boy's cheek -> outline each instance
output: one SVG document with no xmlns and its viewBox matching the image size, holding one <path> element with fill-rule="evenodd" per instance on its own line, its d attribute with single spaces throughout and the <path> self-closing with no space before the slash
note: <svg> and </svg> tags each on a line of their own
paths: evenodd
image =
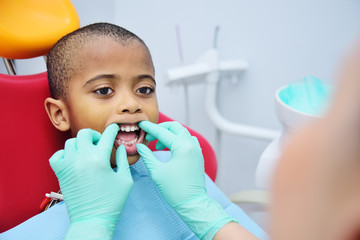
<svg viewBox="0 0 360 240">
<path fill-rule="evenodd" d="M 145 139 L 144 138 L 143 144 L 147 146 L 148 146 L 150 142 Z"/>
</svg>

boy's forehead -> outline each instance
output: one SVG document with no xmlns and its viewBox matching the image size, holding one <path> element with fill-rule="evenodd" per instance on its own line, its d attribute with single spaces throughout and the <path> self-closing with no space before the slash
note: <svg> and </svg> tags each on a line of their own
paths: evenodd
<svg viewBox="0 0 360 240">
<path fill-rule="evenodd" d="M 85 40 L 79 49 L 79 50 L 84 51 L 88 51 L 91 49 L 96 50 L 100 50 L 106 47 L 107 46 L 118 46 L 124 48 L 138 47 L 142 47 L 144 51 L 148 51 L 144 44 L 137 39 L 134 38 L 125 40 L 119 39 L 114 38 L 116 37 L 104 36 L 100 36 L 98 37 L 93 37 Z M 96 47 L 95 49 L 94 46 L 101 46 L 101 48 Z"/>
<path fill-rule="evenodd" d="M 140 52 L 146 59 L 152 63 L 152 58 L 150 53 L 147 47 L 137 39 L 131 39 L 125 42 L 118 41 L 110 37 L 100 37 L 98 38 L 92 38 L 88 40 L 83 42 L 84 43 L 74 48 L 72 60 L 72 65 L 76 68 L 80 66 L 86 61 L 92 60 L 90 57 L 99 59 L 103 56 L 106 57 L 110 51 L 111 54 L 114 50 L 122 52 L 123 50 L 124 52 L 133 51 L 138 53 Z"/>
<path fill-rule="evenodd" d="M 84 42 L 85 43 L 75 49 L 76 53 L 74 57 L 79 56 L 78 60 L 82 61 L 81 57 L 82 58 L 86 58 L 90 56 L 102 56 L 102 54 L 107 55 L 107 52 L 113 52 L 114 50 L 121 51 L 130 51 L 128 50 L 134 51 L 141 52 L 151 60 L 151 56 L 149 51 L 145 45 L 136 39 L 131 39 L 125 42 L 121 42 L 120 40 L 116 40 L 110 37 L 102 37 L 100 38 L 94 38 Z"/>
<path fill-rule="evenodd" d="M 111 63 L 122 63 L 123 59 L 127 59 L 127 56 L 131 55 L 132 56 L 137 55 L 141 57 L 136 59 L 138 59 L 141 66 L 147 66 L 146 68 L 150 67 L 150 68 L 154 75 L 154 68 L 152 60 L 151 55 L 147 47 L 141 42 L 136 39 L 132 39 L 126 43 L 117 41 L 109 37 L 105 38 L 104 37 L 100 38 L 95 38 L 85 42 L 75 50 L 72 59 L 72 75 L 71 79 L 79 74 L 83 75 L 83 70 L 87 70 L 92 66 L 99 70 L 102 66 L 106 66 L 105 61 L 111 61 Z"/>
</svg>

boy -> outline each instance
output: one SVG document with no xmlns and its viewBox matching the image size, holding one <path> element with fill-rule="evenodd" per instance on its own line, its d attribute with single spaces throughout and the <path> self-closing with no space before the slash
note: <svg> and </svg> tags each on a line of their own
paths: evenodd
<svg viewBox="0 0 360 240">
<path fill-rule="evenodd" d="M 110 123 L 117 123 L 122 126 L 116 140 L 117 147 L 124 142 L 128 155 L 129 165 L 133 164 L 140 158 L 136 153 L 135 143 L 144 142 L 145 133 L 138 128 L 137 123 L 144 120 L 148 120 L 156 123 L 158 119 L 158 107 L 155 89 L 156 85 L 153 65 L 150 53 L 143 41 L 135 35 L 125 30 L 106 24 L 95 24 L 69 35 L 58 42 L 49 53 L 47 63 L 50 92 L 53 97 L 45 100 L 45 107 L 50 119 L 55 127 L 61 131 L 71 131 L 72 136 L 76 136 L 77 132 L 83 128 L 89 128 L 102 133 Z M 111 158 L 111 163 L 114 164 L 115 146 Z"/>
<path fill-rule="evenodd" d="M 209 238 L 219 239 L 236 230 L 242 236 L 253 238 L 251 234 L 224 211 L 220 205 L 208 197 L 205 187 L 205 180 L 202 155 L 199 145 L 179 123 L 152 124 L 158 122 L 158 107 L 155 90 L 156 86 L 154 68 L 149 50 L 141 39 L 132 33 L 115 25 L 104 23 L 99 23 L 84 27 L 62 38 L 53 48 L 49 54 L 47 63 L 49 84 L 52 97 L 45 100 L 45 108 L 53 125 L 61 131 L 70 131 L 73 137 L 66 142 L 64 150 L 57 152 L 49 161 L 58 178 L 66 206 L 60 203 L 31 221 L 54 219 L 49 231 L 56 238 L 67 234 L 68 239 L 160 239 L 186 239 Z M 171 156 L 166 153 L 152 154 L 146 146 L 148 140 L 159 139 L 159 148 L 169 147 L 172 152 Z M 241 212 L 237 217 L 245 219 L 251 229 L 259 235 L 264 233 Z M 159 158 L 172 164 L 157 165 Z M 38 239 L 44 236 L 32 229 Z M 144 162 L 138 161 L 141 153 Z M 145 139 L 145 130 L 149 133 Z M 204 208 L 202 202 L 208 203 Z M 116 166 L 116 170 L 111 169 Z"/>
</svg>

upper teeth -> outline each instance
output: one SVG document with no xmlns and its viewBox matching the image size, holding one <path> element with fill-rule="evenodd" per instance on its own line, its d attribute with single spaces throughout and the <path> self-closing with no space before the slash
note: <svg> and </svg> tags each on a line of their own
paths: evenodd
<svg viewBox="0 0 360 240">
<path fill-rule="evenodd" d="M 121 126 L 120 129 L 121 131 L 130 132 L 139 130 L 139 127 L 137 126 Z"/>
</svg>

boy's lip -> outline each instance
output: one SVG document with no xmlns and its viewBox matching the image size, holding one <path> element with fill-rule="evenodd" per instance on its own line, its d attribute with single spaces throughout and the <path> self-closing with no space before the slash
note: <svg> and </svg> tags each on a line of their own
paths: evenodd
<svg viewBox="0 0 360 240">
<path fill-rule="evenodd" d="M 146 133 L 137 125 L 141 121 L 134 123 L 118 123 L 119 127 L 119 131 L 116 137 L 114 145 L 117 149 L 120 145 L 124 145 L 127 152 L 127 155 L 134 155 L 138 154 L 137 151 L 136 144 L 144 142 Z M 129 137 L 124 137 L 124 136 L 128 136 Z"/>
</svg>

